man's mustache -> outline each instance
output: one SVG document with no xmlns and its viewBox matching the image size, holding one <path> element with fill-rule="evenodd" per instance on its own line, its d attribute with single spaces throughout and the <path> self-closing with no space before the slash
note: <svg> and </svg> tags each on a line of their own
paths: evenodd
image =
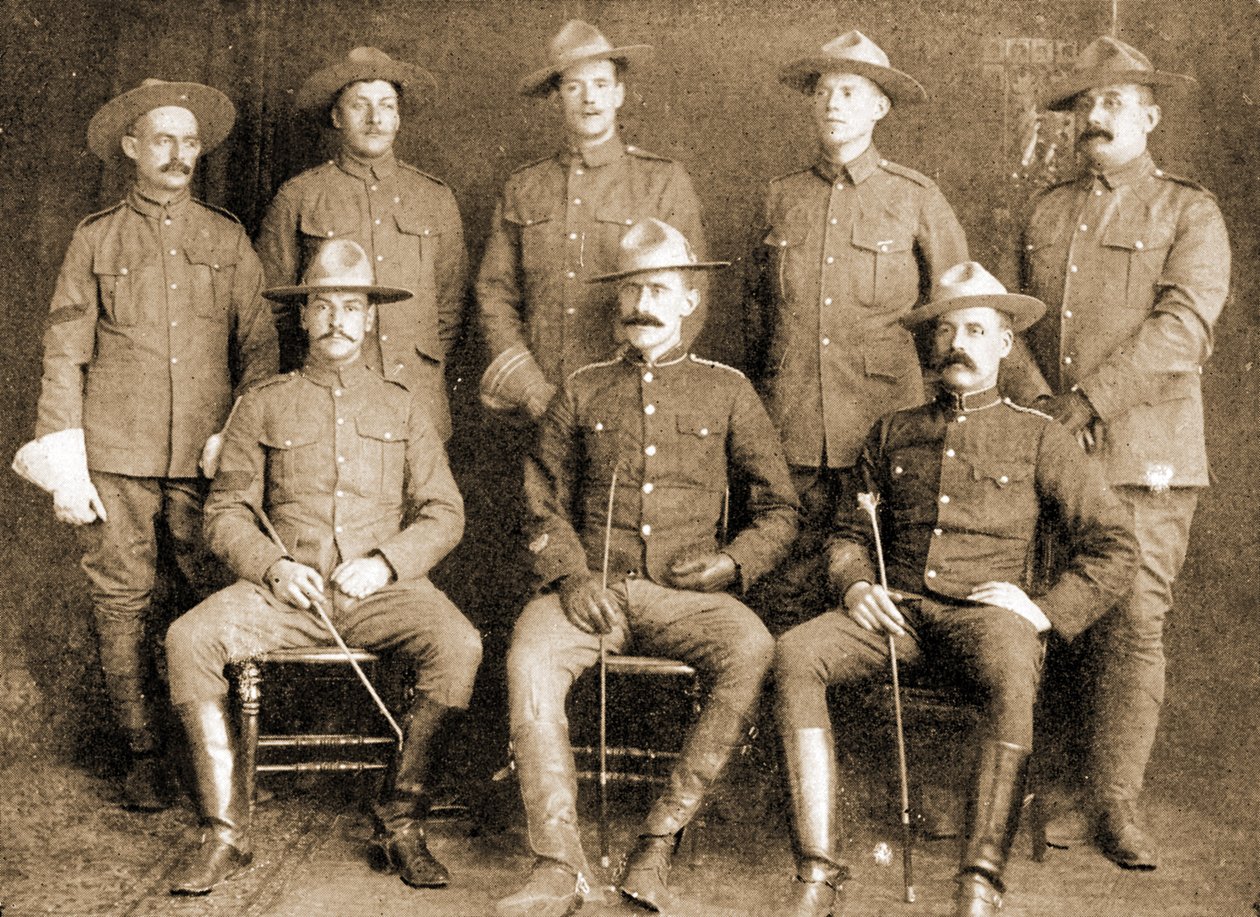
<svg viewBox="0 0 1260 917">
<path fill-rule="evenodd" d="M 189 176 L 192 172 L 192 167 L 179 160 L 172 160 L 160 168 L 160 171 L 164 173 L 178 173 Z"/>
<path fill-rule="evenodd" d="M 651 315 L 633 315 L 621 319 L 622 326 L 661 327 L 665 327 L 665 322 Z"/>
<path fill-rule="evenodd" d="M 974 361 L 964 352 L 960 351 L 953 351 L 937 360 L 935 368 L 939 371 L 943 371 L 951 366 L 958 365 L 971 370 L 977 370 L 978 368 Z"/>
<path fill-rule="evenodd" d="M 354 339 L 342 332 L 336 330 L 332 330 L 318 337 L 319 341 L 335 338 L 339 338 L 349 343 L 353 343 Z"/>
<path fill-rule="evenodd" d="M 1100 138 L 1109 141 L 1114 140 L 1114 135 L 1109 131 L 1101 127 L 1089 127 L 1079 135 L 1078 142 L 1082 143 L 1093 139 Z"/>
</svg>

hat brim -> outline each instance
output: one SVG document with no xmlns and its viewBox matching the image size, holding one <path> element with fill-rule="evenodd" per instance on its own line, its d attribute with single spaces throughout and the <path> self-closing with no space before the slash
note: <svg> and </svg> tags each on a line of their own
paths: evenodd
<svg viewBox="0 0 1260 917">
<path fill-rule="evenodd" d="M 136 119 L 156 108 L 171 106 L 182 107 L 192 112 L 198 123 L 198 131 L 202 153 L 208 153 L 224 141 L 234 125 L 236 110 L 231 100 L 221 91 L 202 84 L 185 82 L 173 82 L 139 86 L 112 99 L 99 109 L 89 122 L 87 136 L 89 149 L 100 158 L 107 161 L 122 154 L 121 141 Z"/>
<path fill-rule="evenodd" d="M 576 57 L 566 62 L 563 68 L 548 66 L 532 72 L 520 81 L 517 91 L 523 96 L 545 96 L 552 90 L 554 81 L 558 79 L 565 69 L 590 61 L 605 60 L 621 61 L 629 66 L 636 66 L 646 62 L 654 54 L 654 47 L 647 45 L 631 45 Z"/>
<path fill-rule="evenodd" d="M 802 93 L 810 93 L 818 77 L 825 73 L 853 73 L 864 77 L 877 84 L 895 106 L 921 103 L 927 100 L 926 90 L 914 78 L 899 70 L 859 61 L 844 60 L 825 56 L 810 56 L 792 62 L 782 67 L 779 73 L 780 82 Z"/>
<path fill-rule="evenodd" d="M 436 79 L 429 71 L 419 66 L 402 61 L 389 59 L 378 61 L 354 61 L 344 60 L 332 66 L 316 72 L 305 81 L 297 93 L 295 104 L 299 110 L 317 112 L 330 107 L 343 88 L 355 82 L 368 82 L 380 80 L 394 84 L 406 93 L 427 84 L 435 92 L 437 88 Z"/>
<path fill-rule="evenodd" d="M 899 322 L 907 328 L 912 328 L 934 320 L 941 316 L 960 309 L 987 307 L 1009 315 L 1014 332 L 1021 332 L 1032 326 L 1045 314 L 1046 308 L 1042 301 L 1026 295 L 1007 293 L 952 297 L 930 302 L 900 317 Z"/>
<path fill-rule="evenodd" d="M 1049 86 L 1042 98 L 1043 107 L 1052 111 L 1065 111 L 1071 108 L 1077 96 L 1089 89 L 1104 86 L 1131 84 L 1155 87 L 1187 87 L 1197 84 L 1197 80 L 1187 75 L 1158 71 L 1134 70 L 1120 70 L 1096 68 L 1069 73 Z"/>
<path fill-rule="evenodd" d="M 590 278 L 587 282 L 593 284 L 618 280 L 635 275 L 662 271 L 681 270 L 708 270 L 730 266 L 730 261 L 707 261 L 703 262 L 697 262 L 648 266 L 605 274 Z"/>
<path fill-rule="evenodd" d="M 365 294 L 371 303 L 387 303 L 396 302 L 412 298 L 413 293 L 407 289 L 369 285 L 329 284 L 331 285 L 303 285 L 275 287 L 261 292 L 264 297 L 275 302 L 288 303 L 303 301 L 310 293 L 329 292 L 356 293 Z"/>
</svg>

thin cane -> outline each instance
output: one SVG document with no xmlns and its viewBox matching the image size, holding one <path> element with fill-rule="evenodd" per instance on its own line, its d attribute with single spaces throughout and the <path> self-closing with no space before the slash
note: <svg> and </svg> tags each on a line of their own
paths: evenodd
<svg viewBox="0 0 1260 917">
<path fill-rule="evenodd" d="M 311 603 L 325 627 L 366 689 L 379 710 L 388 722 L 397 739 L 399 751 L 403 748 L 404 740 L 404 732 L 369 680 L 336 628 L 324 607 L 322 599 Z M 288 551 L 267 516 L 258 508 L 251 505 L 256 517 L 274 543 L 287 555 Z"/>
<path fill-rule="evenodd" d="M 893 633 L 889 632 L 887 636 L 892 683 L 900 785 L 903 858 L 903 878 L 905 890 L 905 902 L 915 903 L 912 861 L 912 834 L 910 820 L 908 780 L 905 739 L 900 694 L 898 663 Z M 888 588 L 887 577 L 876 507 L 877 499 L 872 493 L 858 494 L 858 503 L 868 512 L 872 523 L 881 585 L 887 593 Z"/>
<path fill-rule="evenodd" d="M 601 631 L 599 638 L 599 827 L 600 859 L 601 867 L 607 868 L 610 864 L 608 836 L 607 797 L 607 658 L 605 636 Z M 610 483 L 603 550 L 601 585 L 603 592 L 607 592 L 612 521 L 618 469 L 614 468 Z"/>
</svg>

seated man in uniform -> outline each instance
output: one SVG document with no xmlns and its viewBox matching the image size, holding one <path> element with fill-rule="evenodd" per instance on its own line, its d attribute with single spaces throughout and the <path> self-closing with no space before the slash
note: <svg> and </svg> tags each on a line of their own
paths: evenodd
<svg viewBox="0 0 1260 917">
<path fill-rule="evenodd" d="M 273 649 L 331 642 L 313 606 L 320 603 L 348 643 L 405 653 L 417 661 L 417 698 L 404 723 L 405 741 L 374 808 L 377 848 L 406 883 L 419 888 L 446 885 L 449 873 L 426 849 L 422 811 L 429 744 L 448 710 L 467 707 L 482 651 L 478 632 L 428 578 L 429 571 L 458 543 L 463 531 L 463 505 L 432 419 L 404 387 L 369 370 L 361 358 L 361 347 L 373 324 L 376 303 L 409 298 L 407 290 L 373 286 L 373 269 L 360 245 L 350 240 L 327 241 L 308 268 L 304 284 L 265 291 L 275 301 L 303 300 L 301 321 L 310 345 L 303 369 L 265 381 L 242 398 L 227 429 L 219 467 L 205 511 L 208 546 L 242 578 L 185 614 L 170 627 L 166 644 L 172 698 L 184 724 L 193 756 L 198 801 L 205 830 L 200 844 L 171 878 L 173 894 L 203 894 L 252 859 L 248 832 L 249 800 L 243 797 L 226 703 L 225 664 Z"/>
<path fill-rule="evenodd" d="M 684 236 L 668 224 L 650 218 L 635 225 L 621 240 L 617 271 L 595 279 L 618 282 L 618 332 L 626 345 L 611 359 L 573 372 L 546 414 L 526 470 L 530 547 L 543 591 L 526 606 L 516 624 L 508 660 L 511 738 L 536 863 L 525 887 L 497 903 L 497 915 L 565 917 L 591 896 L 591 872 L 580 843 L 576 811 L 576 781 L 564 701 L 576 677 L 596 663 L 602 648 L 679 657 L 698 668 L 712 685 L 702 713 L 688 736 L 667 787 L 645 818 L 617 884 L 623 896 L 653 911 L 669 907 L 668 875 L 676 841 L 745 734 L 773 652 L 773 642 L 761 620 L 730 592 L 742 592 L 783 557 L 797 530 L 797 502 L 777 435 L 751 384 L 736 370 L 689 355 L 681 346 L 683 320 L 700 304 L 695 271 L 719 264 L 697 261 Z M 729 483 L 747 492 L 747 525 L 724 545 L 719 541 Z"/>
<path fill-rule="evenodd" d="M 1136 548 L 1129 515 L 1106 483 L 1100 468 L 1052 418 L 1001 398 L 996 388 L 999 365 L 1010 352 L 1015 335 L 1041 316 L 1045 305 L 1031 297 L 1011 295 L 978 264 L 968 261 L 943 274 L 935 300 L 901 319 L 909 326 L 933 320 L 932 365 L 941 375 L 941 394 L 929 404 L 888 414 L 869 432 L 858 467 L 866 490 L 875 497 L 883 548 L 887 551 L 887 589 L 876 576 L 872 519 L 856 505 L 839 507 L 829 551 L 829 578 L 838 607 L 790 630 L 778 642 L 775 664 L 779 721 L 792 797 L 797 871 L 792 914 L 802 917 L 840 915 L 846 870 L 839 859 L 835 749 L 826 697 L 828 686 L 882 674 L 888 665 L 888 633 L 894 634 L 899 658 L 909 670 L 928 662 L 943 666 L 974 687 L 985 708 L 977 771 L 970 799 L 975 815 L 963 847 L 955 914 L 961 917 L 992 915 L 1002 906 L 1003 873 L 1020 809 L 1023 769 L 1032 741 L 1034 705 L 1048 630 L 1069 640 L 1126 595 L 1135 572 Z M 1048 512 L 1062 527 L 1068 555 L 1055 583 L 1031 597 L 1035 533 Z"/>
</svg>

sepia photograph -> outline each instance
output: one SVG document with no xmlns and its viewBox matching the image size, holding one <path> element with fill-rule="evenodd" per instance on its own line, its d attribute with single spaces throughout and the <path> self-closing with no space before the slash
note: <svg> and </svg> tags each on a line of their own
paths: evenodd
<svg viewBox="0 0 1260 917">
<path fill-rule="evenodd" d="M 1243 917 L 1260 914 L 1260 163 L 1260 0 L 104 0 L 0 0 L 0 301 L 12 336 L 1 352 L 0 512 L 0 917 L 635 917 Z"/>
</svg>

